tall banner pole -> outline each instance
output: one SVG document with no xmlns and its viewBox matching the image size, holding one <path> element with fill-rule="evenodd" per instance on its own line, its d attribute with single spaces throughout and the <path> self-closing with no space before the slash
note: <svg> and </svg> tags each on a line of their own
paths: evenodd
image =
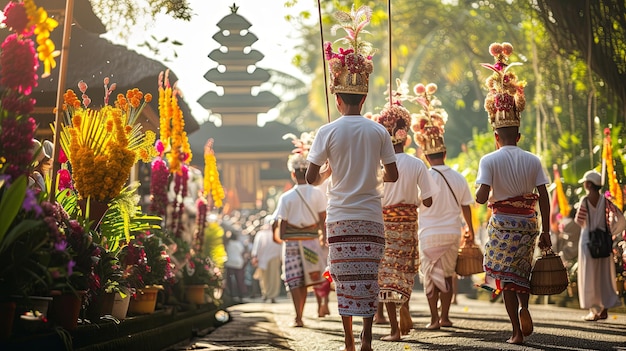
<svg viewBox="0 0 626 351">
<path fill-rule="evenodd" d="M 391 19 L 392 15 L 391 6 L 391 0 L 388 0 L 388 41 L 389 51 L 388 55 L 389 65 L 389 103 L 391 107 L 393 103 L 392 96 L 393 73 L 392 70 L 392 30 Z"/>
<path fill-rule="evenodd" d="M 318 0 L 318 8 L 319 26 L 321 45 L 322 61 L 323 71 L 324 83 L 324 87 L 326 106 L 327 117 L 327 121 L 329 124 L 331 120 L 330 115 L 330 109 L 328 89 L 328 84 L 327 79 L 328 79 L 326 63 L 324 47 L 324 43 L 323 28 L 322 19 L 321 0 Z"/>
<path fill-rule="evenodd" d="M 48 200 L 52 201 L 54 200 L 57 186 L 56 181 L 57 177 L 56 176 L 60 166 L 59 162 L 60 146 L 60 135 L 61 123 L 63 115 L 63 99 L 69 58 L 71 31 L 73 18 L 74 0 L 66 0 L 65 15 L 64 20 L 62 46 L 59 67 L 59 73 L 57 91 L 56 109 L 54 125 L 54 135 L 53 139 L 54 149 L 53 154 L 52 177 L 51 175 L 52 183 Z"/>
</svg>

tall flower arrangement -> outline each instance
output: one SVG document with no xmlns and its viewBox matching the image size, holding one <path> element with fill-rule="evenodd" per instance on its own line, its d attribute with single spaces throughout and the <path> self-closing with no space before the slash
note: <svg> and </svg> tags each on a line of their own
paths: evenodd
<svg viewBox="0 0 626 351">
<path fill-rule="evenodd" d="M 34 110 L 35 100 L 29 96 L 37 84 L 37 71 L 40 59 L 44 64 L 44 76 L 49 75 L 50 67 L 54 67 L 55 63 L 54 58 L 60 53 L 55 50 L 54 43 L 49 39 L 50 33 L 58 24 L 55 20 L 48 17 L 44 8 L 37 7 L 33 0 L 25 0 L 20 2 L 10 1 L 4 9 L 4 18 L 2 22 L 13 32 L 2 43 L 2 51 L 0 55 L 0 84 L 4 90 L 1 97 L 1 106 L 4 113 L 0 115 L 0 173 L 8 175 L 12 180 L 28 173 L 33 158 L 32 141 L 36 127 L 36 121 L 28 115 Z M 33 34 L 37 43 L 37 50 L 32 39 Z"/>
<path fill-rule="evenodd" d="M 215 153 L 213 149 L 213 139 L 209 139 L 205 145 L 204 152 L 205 169 L 204 176 L 204 186 L 203 195 L 207 196 L 210 194 L 213 200 L 213 205 L 217 208 L 222 207 L 223 201 L 225 194 L 219 178 L 219 174 L 216 161 Z"/>
<path fill-rule="evenodd" d="M 153 147 L 155 135 L 152 131 L 143 132 L 137 119 L 146 103 L 150 102 L 152 98 L 151 94 L 144 95 L 137 89 L 128 90 L 126 95 L 118 94 L 114 106 L 107 105 L 109 96 L 115 88 L 114 83 L 110 88 L 108 77 L 104 79 L 105 93 L 105 106 L 98 110 L 89 109 L 90 99 L 86 94 L 87 84 L 81 81 L 78 85 L 82 95 L 82 103 L 71 89 L 64 94 L 64 109 L 66 120 L 62 126 L 61 137 L 61 146 L 71 165 L 75 188 L 83 199 L 91 198 L 100 202 L 106 202 L 118 195 L 129 177 L 132 166 L 140 159 L 147 163 L 156 153 Z"/>
<path fill-rule="evenodd" d="M 172 203 L 172 216 L 169 225 L 170 230 L 178 237 L 182 236 L 183 227 L 182 214 L 184 210 L 184 204 L 178 200 L 187 197 L 188 166 L 192 158 L 192 154 L 187 135 L 184 129 L 184 117 L 178 102 L 179 92 L 175 85 L 170 85 L 169 78 L 169 71 L 159 74 L 159 103 L 160 125 L 160 137 L 159 141 L 162 146 L 159 157 L 154 161 L 152 178 L 158 182 L 152 190 L 153 202 L 158 198 L 165 198 L 167 191 L 167 184 L 164 173 L 165 165 L 173 176 L 175 197 Z M 160 205 L 152 205 L 151 208 L 155 210 L 165 212 L 165 208 L 159 208 Z"/>
</svg>

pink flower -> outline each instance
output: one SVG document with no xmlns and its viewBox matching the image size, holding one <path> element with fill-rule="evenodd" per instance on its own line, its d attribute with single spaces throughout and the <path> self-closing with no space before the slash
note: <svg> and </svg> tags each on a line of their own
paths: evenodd
<svg viewBox="0 0 626 351">
<path fill-rule="evenodd" d="M 507 42 L 503 42 L 505 43 L 502 43 L 502 54 L 508 57 L 509 56 L 511 55 L 513 51 L 513 45 Z"/>
<path fill-rule="evenodd" d="M 489 51 L 492 56 L 496 57 L 502 53 L 503 49 L 502 45 L 499 43 L 492 43 L 489 47 Z"/>
<path fill-rule="evenodd" d="M 415 94 L 419 95 L 423 95 L 424 94 L 426 90 L 424 85 L 420 83 L 416 85 L 415 84 L 414 90 Z"/>
<path fill-rule="evenodd" d="M 15 32 L 21 35 L 27 29 L 28 19 L 27 15 L 26 10 L 23 3 L 18 3 L 11 1 L 6 5 L 3 11 L 5 18 L 2 23 Z"/>
<path fill-rule="evenodd" d="M 58 179 L 59 185 L 58 183 L 59 190 L 69 189 L 73 189 L 72 181 L 70 173 L 67 169 L 60 169 L 58 172 Z"/>
<path fill-rule="evenodd" d="M 59 156 L 59 161 L 60 163 L 64 163 L 68 161 L 67 155 L 65 153 L 63 149 L 60 149 Z M 69 175 L 69 172 L 68 173 Z"/>
<path fill-rule="evenodd" d="M 37 81 L 38 77 L 36 71 L 39 66 L 34 45 L 33 40 L 20 40 L 16 34 L 10 34 L 2 44 L 2 51 L 0 54 L 0 85 L 17 91 L 25 95 L 29 95 L 33 88 L 37 86 Z"/>
</svg>

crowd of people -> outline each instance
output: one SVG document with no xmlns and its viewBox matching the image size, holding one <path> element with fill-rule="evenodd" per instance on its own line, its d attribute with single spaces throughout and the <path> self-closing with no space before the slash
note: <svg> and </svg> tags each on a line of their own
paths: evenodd
<svg viewBox="0 0 626 351">
<path fill-rule="evenodd" d="M 477 244 L 471 207 L 476 203 L 490 205 L 483 241 L 485 279 L 479 286 L 501 296 L 511 323 L 511 333 L 506 343 L 520 344 L 533 333 L 534 325 L 529 309 L 531 268 L 537 252 L 554 250 L 564 257 L 578 260 L 578 294 L 581 308 L 590 310 L 583 320 L 594 321 L 607 318 L 607 310 L 622 304 L 616 292 L 614 256 L 592 258 L 589 252 L 590 232 L 601 230 L 621 239 L 626 225 L 622 211 L 601 194 L 601 174 L 591 169 L 580 181 L 586 194 L 580 201 L 577 212 L 562 220 L 558 228 L 569 231 L 577 247 L 552 238 L 557 234 L 551 228 L 549 180 L 539 157 L 519 147 L 521 115 L 525 105 L 523 86 L 512 71 L 507 69 L 513 48 L 510 43 L 493 43 L 489 49 L 496 63 L 482 65 L 493 72 L 486 82 L 488 90 L 485 106 L 493 131 L 495 150 L 480 159 L 474 196 L 464 177 L 445 164 L 446 154 L 444 128 L 448 115 L 435 95 L 437 86 L 417 84 L 410 96 L 399 82 L 397 91 L 389 90 L 388 102 L 379 114 L 361 114 L 368 92 L 368 81 L 372 66 L 367 46 L 357 36 L 369 19 L 367 10 L 360 9 L 344 15 L 366 20 L 342 23 L 350 37 L 348 50 L 335 54 L 327 43 L 325 51 L 330 70 L 330 92 L 335 95 L 335 107 L 342 116 L 293 142 L 296 148 L 287 162 L 295 186 L 280 196 L 276 210 L 266 222 L 263 243 L 282 245 L 282 278 L 294 304 L 294 327 L 303 327 L 303 311 L 309 287 L 315 287 L 320 318 L 329 313 L 327 302 L 329 281 L 334 285 L 344 332 L 345 351 L 357 350 L 352 319 L 361 316 L 360 351 L 372 351 L 372 323 L 386 323 L 383 309 L 387 311 L 390 333 L 382 337 L 382 341 L 398 341 L 414 327 L 408 305 L 417 275 L 423 284 L 431 315 L 428 331 L 453 326 L 449 313 L 455 290 L 457 255 L 462 244 Z M 404 153 L 412 132 L 422 158 Z M 263 276 L 264 298 L 274 298 L 268 285 L 279 280 Z M 416 102 L 422 109 L 412 116 L 402 101 Z M 278 245 L 269 250 L 278 252 Z"/>
</svg>

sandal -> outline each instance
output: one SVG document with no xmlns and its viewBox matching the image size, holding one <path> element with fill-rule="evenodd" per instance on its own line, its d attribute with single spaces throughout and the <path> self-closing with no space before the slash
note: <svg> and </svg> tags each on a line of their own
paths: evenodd
<svg viewBox="0 0 626 351">
<path fill-rule="evenodd" d="M 519 312 L 519 314 L 520 324 L 523 336 L 528 336 L 532 334 L 534 328 L 532 319 L 529 310 L 526 308 L 521 308 Z"/>
<path fill-rule="evenodd" d="M 603 309 L 601 313 L 598 316 L 598 320 L 604 320 L 608 318 L 608 311 L 607 309 Z"/>
</svg>

